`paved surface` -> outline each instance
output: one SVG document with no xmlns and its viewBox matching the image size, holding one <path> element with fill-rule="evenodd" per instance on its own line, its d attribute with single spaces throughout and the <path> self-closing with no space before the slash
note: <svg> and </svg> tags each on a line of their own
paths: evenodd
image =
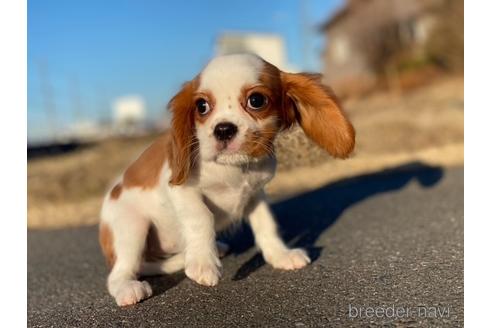
<svg viewBox="0 0 492 328">
<path fill-rule="evenodd" d="M 105 290 L 106 268 L 98 250 L 96 227 L 44 232 L 28 231 L 28 327 L 220 327 L 224 326 L 313 327 L 317 326 L 340 327 L 378 326 L 397 327 L 463 327 L 463 168 L 443 169 L 414 164 L 370 175 L 344 180 L 274 205 L 285 236 L 292 245 L 306 246 L 315 260 L 312 265 L 298 272 L 279 272 L 264 264 L 252 245 L 251 232 L 246 228 L 229 238 L 234 250 L 223 262 L 224 277 L 216 288 L 200 287 L 180 274 L 150 279 L 155 296 L 135 306 L 119 309 Z"/>
</svg>

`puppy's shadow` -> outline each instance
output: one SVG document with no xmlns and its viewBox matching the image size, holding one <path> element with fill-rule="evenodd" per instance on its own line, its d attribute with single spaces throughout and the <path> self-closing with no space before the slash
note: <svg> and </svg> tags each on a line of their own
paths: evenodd
<svg viewBox="0 0 492 328">
<path fill-rule="evenodd" d="M 361 201 L 385 192 L 393 192 L 402 188 L 413 179 L 417 180 L 419 184 L 426 188 L 435 185 L 443 176 L 443 168 L 431 166 L 418 162 L 411 163 L 380 171 L 375 173 L 362 175 L 341 180 L 312 191 L 272 204 L 272 210 L 278 222 L 280 231 L 284 240 L 292 247 L 302 247 L 307 250 L 313 262 L 317 260 L 323 249 L 322 245 L 316 246 L 317 240 L 331 225 L 337 221 L 345 210 Z M 237 233 L 233 235 L 224 235 L 220 238 L 231 246 L 231 254 L 238 256 L 244 253 L 254 246 L 254 237 L 248 225 L 243 224 Z M 239 268 L 232 280 L 240 280 L 245 278 L 265 264 L 262 255 L 257 253 Z"/>
<path fill-rule="evenodd" d="M 160 275 L 153 276 L 149 276 L 142 278 L 147 281 L 148 281 L 152 288 L 153 296 L 157 296 L 162 294 L 178 285 L 181 281 L 185 279 L 185 276 L 184 272 L 177 272 L 179 273 Z"/>
</svg>

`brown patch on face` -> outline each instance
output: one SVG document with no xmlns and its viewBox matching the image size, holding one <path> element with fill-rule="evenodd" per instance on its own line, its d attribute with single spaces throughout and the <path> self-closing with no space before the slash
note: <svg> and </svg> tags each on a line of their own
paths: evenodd
<svg viewBox="0 0 492 328">
<path fill-rule="evenodd" d="M 286 104 L 290 101 L 285 93 L 281 75 L 282 72 L 275 66 L 263 60 L 264 66 L 259 78 L 260 82 L 270 90 L 272 95 L 272 107 L 279 120 L 278 119 L 281 129 L 286 129 L 292 126 L 296 121 L 295 112 Z"/>
<path fill-rule="evenodd" d="M 266 86 L 262 85 L 252 85 L 250 86 L 246 86 L 242 88 L 239 98 L 239 101 L 244 111 L 251 116 L 254 120 L 260 120 L 265 119 L 275 114 L 276 108 L 275 100 L 275 96 L 273 92 Z M 262 109 L 254 109 L 248 108 L 248 99 L 253 93 L 258 93 L 263 95 L 267 100 L 267 102 Z"/>
<path fill-rule="evenodd" d="M 260 74 L 258 84 L 243 87 L 240 98 L 240 102 L 248 114 L 256 120 L 265 119 L 272 116 L 276 116 L 278 118 L 277 122 L 281 130 L 291 127 L 296 121 L 296 114 L 289 105 L 291 100 L 286 95 L 284 91 L 284 86 L 282 80 L 282 72 L 275 66 L 262 59 L 264 65 Z M 261 111 L 247 110 L 247 99 L 253 92 L 259 92 L 268 98 L 268 105 Z"/>
<path fill-rule="evenodd" d="M 122 191 L 122 187 L 120 183 L 119 183 L 113 187 L 110 193 L 110 198 L 114 200 L 118 199 Z"/>
<path fill-rule="evenodd" d="M 123 186 L 127 188 L 138 187 L 145 189 L 154 187 L 158 183 L 163 164 L 169 155 L 169 150 L 171 146 L 171 133 L 165 133 L 158 138 L 142 153 L 136 161 L 131 164 L 125 172 L 123 178 Z M 117 189 L 118 185 L 111 191 L 111 196 L 113 199 L 113 190 L 119 197 L 118 189 L 121 193 L 121 186 Z"/>
<path fill-rule="evenodd" d="M 282 86 L 280 78 L 279 71 L 276 67 L 263 60 L 264 66 L 259 76 L 258 83 L 250 85 L 245 85 L 241 90 L 239 98 L 239 101 L 242 107 L 253 119 L 258 120 L 265 119 L 273 115 L 279 116 L 278 114 L 282 107 Z M 262 109 L 258 110 L 248 108 L 248 98 L 254 93 L 259 93 L 267 98 L 267 103 Z"/>
<path fill-rule="evenodd" d="M 107 264 L 110 269 L 112 268 L 116 260 L 116 255 L 114 251 L 113 240 L 113 235 L 111 230 L 109 226 L 104 223 L 100 223 L 99 228 L 99 241 L 102 252 L 105 258 Z"/>
<path fill-rule="evenodd" d="M 254 85 L 244 87 L 241 92 L 240 101 L 246 112 L 257 121 L 269 120 L 262 129 L 246 132 L 245 141 L 241 148 L 247 154 L 254 157 L 259 157 L 267 155 L 274 155 L 274 147 L 273 142 L 279 130 L 286 128 L 293 124 L 291 119 L 286 114 L 284 108 L 284 96 L 279 68 L 263 60 L 264 66 L 259 76 L 259 83 Z M 255 92 L 257 92 L 267 97 L 268 104 L 261 110 L 247 110 L 247 103 L 248 97 Z"/>
</svg>

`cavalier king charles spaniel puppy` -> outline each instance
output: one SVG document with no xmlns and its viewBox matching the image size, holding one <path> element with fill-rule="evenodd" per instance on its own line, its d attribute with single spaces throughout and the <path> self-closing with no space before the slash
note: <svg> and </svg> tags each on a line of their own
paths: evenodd
<svg viewBox="0 0 492 328">
<path fill-rule="evenodd" d="M 185 275 L 200 285 L 215 286 L 221 276 L 221 263 L 218 256 L 227 252 L 227 245 L 216 241 L 216 233 L 245 218 L 251 226 L 256 243 L 266 261 L 276 269 L 289 270 L 301 269 L 311 262 L 305 251 L 298 248 L 290 249 L 279 236 L 276 223 L 265 198 L 264 186 L 274 177 L 276 166 L 274 139 L 279 132 L 298 123 L 308 137 L 334 157 L 345 158 L 352 152 L 355 142 L 355 132 L 331 90 L 321 83 L 320 75 L 304 73 L 286 73 L 256 55 L 240 54 L 216 57 L 193 80 L 186 82 L 168 104 L 173 117 L 170 129 L 154 141 L 126 170 L 116 181 L 106 196 L 102 207 L 99 237 L 103 253 L 111 270 L 107 282 L 107 287 L 119 306 L 132 305 L 152 295 L 151 285 L 137 277 L 175 272 L 184 269 Z"/>
</svg>

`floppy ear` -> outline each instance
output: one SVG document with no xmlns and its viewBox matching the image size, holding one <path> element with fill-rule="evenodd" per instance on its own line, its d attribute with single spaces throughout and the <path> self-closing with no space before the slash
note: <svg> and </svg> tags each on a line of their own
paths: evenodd
<svg viewBox="0 0 492 328">
<path fill-rule="evenodd" d="M 194 80 L 184 84 L 182 88 L 171 100 L 168 105 L 168 109 L 172 112 L 171 135 L 171 145 L 169 163 L 172 173 L 169 183 L 177 186 L 183 184 L 189 176 L 192 165 L 191 157 L 196 145 L 194 133 L 194 106 L 193 102 Z"/>
<path fill-rule="evenodd" d="M 287 126 L 293 123 L 293 116 L 299 122 L 306 135 L 334 157 L 345 158 L 351 153 L 354 148 L 355 142 L 355 132 L 353 127 L 345 115 L 341 107 L 331 89 L 321 83 L 321 75 L 317 74 L 297 73 L 298 74 L 281 72 L 281 78 L 283 89 L 285 96 L 284 103 L 285 117 L 291 117 L 290 122 L 286 122 Z"/>
</svg>

